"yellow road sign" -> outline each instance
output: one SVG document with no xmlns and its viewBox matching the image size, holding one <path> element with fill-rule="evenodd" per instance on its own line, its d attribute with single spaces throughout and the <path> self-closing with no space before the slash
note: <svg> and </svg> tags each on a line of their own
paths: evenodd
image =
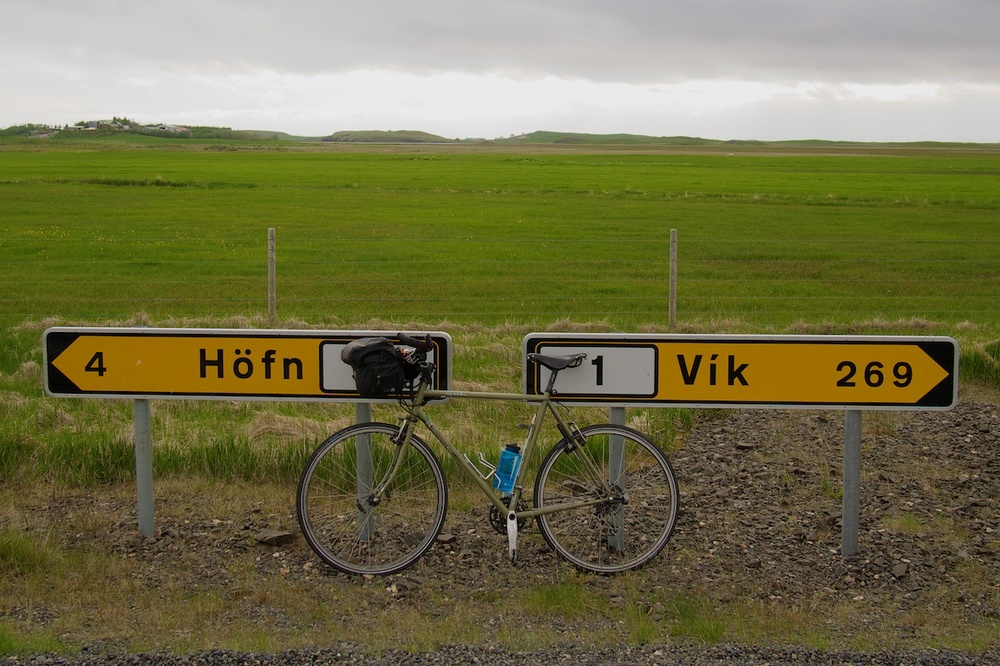
<svg viewBox="0 0 1000 666">
<path fill-rule="evenodd" d="M 953 338 L 902 336 L 780 336 L 573 334 L 537 333 L 525 337 L 524 353 L 561 354 L 585 352 L 589 359 L 577 368 L 560 372 L 556 387 L 561 400 L 597 404 L 626 404 L 714 406 L 832 407 L 882 409 L 947 409 L 957 401 L 958 344 Z M 538 394 L 549 378 L 547 370 L 525 360 L 525 391 Z"/>
<path fill-rule="evenodd" d="M 340 361 L 339 349 L 355 338 L 379 335 L 392 338 L 394 333 L 365 331 L 266 331 L 215 329 L 91 328 L 60 328 L 47 329 L 42 340 L 45 359 L 45 390 L 51 395 L 70 397 L 247 398 L 252 399 L 358 399 L 350 367 Z M 450 337 L 443 333 L 432 333 L 435 350 L 431 354 L 441 387 L 450 382 Z"/>
</svg>

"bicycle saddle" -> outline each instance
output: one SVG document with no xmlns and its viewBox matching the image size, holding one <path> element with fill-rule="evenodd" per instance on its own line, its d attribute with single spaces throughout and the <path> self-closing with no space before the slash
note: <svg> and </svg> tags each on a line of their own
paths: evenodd
<svg viewBox="0 0 1000 666">
<path fill-rule="evenodd" d="M 582 353 L 560 356 L 545 355 L 534 353 L 530 353 L 526 356 L 532 361 L 538 363 L 551 370 L 556 371 L 572 367 L 578 367 L 586 357 L 586 353 Z"/>
</svg>

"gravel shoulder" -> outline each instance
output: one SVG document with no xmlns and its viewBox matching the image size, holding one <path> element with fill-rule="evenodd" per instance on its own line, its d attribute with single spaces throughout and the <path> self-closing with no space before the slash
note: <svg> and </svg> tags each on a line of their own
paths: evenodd
<svg viewBox="0 0 1000 666">
<path fill-rule="evenodd" d="M 318 605 L 357 601 L 343 625 L 375 627 L 392 615 L 443 616 L 456 608 L 482 611 L 480 639 L 427 651 L 381 649 L 375 654 L 367 637 L 333 639 L 315 648 L 268 654 L 210 651 L 183 656 L 119 654 L 115 642 L 71 636 L 86 649 L 75 657 L 0 657 L 0 664 L 214 663 L 490 663 L 817 664 L 918 664 L 1000 663 L 1000 457 L 1000 409 L 994 402 L 971 399 L 946 412 L 871 412 L 864 415 L 859 554 L 846 558 L 840 555 L 843 412 L 746 410 L 704 413 L 671 456 L 682 490 L 680 519 L 672 542 L 656 561 L 628 578 L 575 575 L 549 551 L 535 528 L 525 534 L 517 579 L 504 561 L 505 539 L 490 530 L 482 507 L 451 506 L 443 539 L 412 569 L 387 579 L 353 579 L 325 569 L 297 535 L 291 504 L 276 509 L 236 488 L 180 486 L 158 481 L 156 535 L 140 539 L 135 526 L 134 489 L 72 490 L 17 499 L 0 517 L 0 527 L 54 535 L 60 548 L 106 554 L 125 562 L 135 590 L 204 590 L 227 601 L 220 621 L 281 626 L 298 620 L 246 586 L 249 577 L 256 589 L 276 590 Z M 722 611 L 751 606 L 779 617 L 792 613 L 822 615 L 831 634 L 889 642 L 885 650 L 857 652 L 796 647 L 752 647 L 754 632 L 735 644 L 701 645 L 689 636 L 670 637 L 675 617 L 669 604 L 679 598 L 697 598 Z M 661 634 L 647 645 L 607 626 L 606 614 L 561 613 L 530 617 L 559 648 L 519 651 L 488 640 L 491 631 L 513 636 L 522 618 L 490 616 L 491 600 L 536 588 L 548 581 L 571 581 L 611 607 L 635 601 Z M 10 598 L 0 604 L 0 617 L 20 626 L 44 626 L 64 611 Z M 959 637 L 950 634 L 969 626 L 993 628 L 981 653 L 912 649 L 913 645 L 955 645 Z M 291 543 L 267 546 L 256 539 L 264 530 L 276 528 L 293 532 Z"/>
</svg>

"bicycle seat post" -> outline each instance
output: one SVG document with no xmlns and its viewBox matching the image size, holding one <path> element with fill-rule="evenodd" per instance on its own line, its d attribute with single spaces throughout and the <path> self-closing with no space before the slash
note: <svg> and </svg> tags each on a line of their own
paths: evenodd
<svg viewBox="0 0 1000 666">
<path fill-rule="evenodd" d="M 558 374 L 558 370 L 551 370 L 549 379 L 545 388 L 545 393 L 550 394 L 550 395 L 554 394 L 554 387 Z"/>
</svg>

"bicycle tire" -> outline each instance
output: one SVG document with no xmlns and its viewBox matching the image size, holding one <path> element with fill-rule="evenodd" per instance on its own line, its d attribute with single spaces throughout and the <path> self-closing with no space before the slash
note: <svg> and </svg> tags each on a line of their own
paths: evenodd
<svg viewBox="0 0 1000 666">
<path fill-rule="evenodd" d="M 538 515 L 537 522 L 545 541 L 563 558 L 583 570 L 604 574 L 615 574 L 641 567 L 658 555 L 668 542 L 675 526 L 679 505 L 678 485 L 670 462 L 661 449 L 639 432 L 613 424 L 597 424 L 580 429 L 586 444 L 571 444 L 566 438 L 557 443 L 544 458 L 536 478 L 534 493 L 535 507 L 540 508 L 575 501 L 598 500 L 597 504 Z M 614 497 L 606 497 L 603 483 L 594 479 L 592 469 L 596 470 L 615 487 Z M 580 456 L 588 456 L 594 467 L 585 464 Z M 621 457 L 612 454 L 620 443 Z"/>
<path fill-rule="evenodd" d="M 410 566 L 432 546 L 443 526 L 447 505 L 447 490 L 441 465 L 431 449 L 414 434 L 398 472 L 381 500 L 373 499 L 369 490 L 386 477 L 397 445 L 393 440 L 400 428 L 389 424 L 370 422 L 348 427 L 330 436 L 311 455 L 299 481 L 296 504 L 299 524 L 306 542 L 324 562 L 344 573 L 382 575 L 397 572 Z M 365 441 L 372 464 L 357 463 L 365 458 Z"/>
</svg>

